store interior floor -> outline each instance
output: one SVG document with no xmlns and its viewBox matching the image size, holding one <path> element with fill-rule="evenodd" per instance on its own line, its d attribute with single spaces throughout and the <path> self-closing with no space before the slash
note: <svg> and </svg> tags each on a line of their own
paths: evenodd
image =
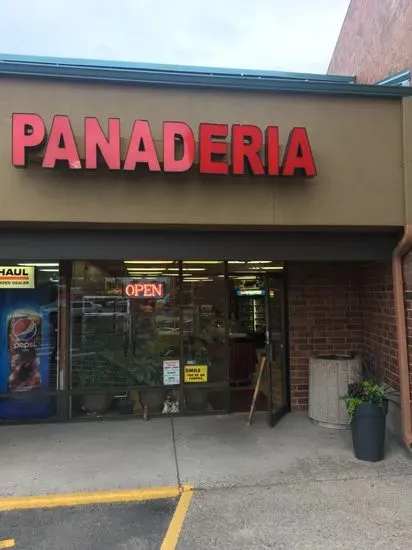
<svg viewBox="0 0 412 550">
<path fill-rule="evenodd" d="M 247 389 L 237 389 L 231 390 L 230 395 L 230 412 L 235 413 L 240 412 L 244 412 L 249 411 L 252 402 L 254 391 L 252 387 Z M 261 393 L 259 393 L 256 402 L 256 411 L 268 411 L 268 401 L 266 397 Z"/>
</svg>

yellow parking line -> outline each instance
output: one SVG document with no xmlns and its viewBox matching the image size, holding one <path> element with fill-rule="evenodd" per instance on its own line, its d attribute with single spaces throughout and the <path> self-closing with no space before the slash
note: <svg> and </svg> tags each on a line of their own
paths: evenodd
<svg viewBox="0 0 412 550">
<path fill-rule="evenodd" d="M 15 542 L 14 539 L 9 539 L 1 541 L 0 542 L 0 549 L 7 548 L 11 548 L 15 546 Z"/>
<path fill-rule="evenodd" d="M 182 493 L 166 534 L 161 547 L 161 550 L 175 550 L 179 537 L 193 494 L 193 487 L 188 485 L 182 487 Z"/>
<path fill-rule="evenodd" d="M 160 499 L 176 497 L 180 495 L 182 491 L 178 486 L 146 488 L 127 490 L 90 492 L 84 493 L 50 494 L 35 496 L 0 498 L 0 511 L 5 511 L 23 509 L 48 508 L 108 503 L 117 503 Z"/>
</svg>

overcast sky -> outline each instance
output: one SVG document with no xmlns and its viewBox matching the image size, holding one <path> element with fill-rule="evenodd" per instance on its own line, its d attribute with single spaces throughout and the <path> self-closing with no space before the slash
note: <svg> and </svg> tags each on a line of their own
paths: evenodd
<svg viewBox="0 0 412 550">
<path fill-rule="evenodd" d="M 1 9 L 0 26 L 0 53 L 8 53 L 178 64 L 241 68 L 267 69 L 321 73 L 326 71 L 350 0 L 0 0 Z"/>
</svg>

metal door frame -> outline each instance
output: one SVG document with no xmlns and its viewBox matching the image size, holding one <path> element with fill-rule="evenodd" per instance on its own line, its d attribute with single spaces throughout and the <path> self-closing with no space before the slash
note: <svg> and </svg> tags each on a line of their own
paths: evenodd
<svg viewBox="0 0 412 550">
<path fill-rule="evenodd" d="M 269 427 L 274 427 L 279 420 L 287 413 L 291 411 L 290 404 L 290 368 L 289 361 L 287 311 L 287 290 L 285 273 L 286 269 L 284 269 L 282 274 L 275 274 L 265 273 L 265 288 L 266 292 L 265 301 L 266 333 L 266 351 L 269 387 L 268 408 L 268 423 Z M 273 412 L 272 386 L 273 385 L 271 364 L 272 352 L 270 313 L 269 301 L 270 297 L 270 280 L 275 280 L 280 281 L 281 297 L 281 335 L 282 357 L 282 388 L 284 404 L 278 411 Z"/>
</svg>

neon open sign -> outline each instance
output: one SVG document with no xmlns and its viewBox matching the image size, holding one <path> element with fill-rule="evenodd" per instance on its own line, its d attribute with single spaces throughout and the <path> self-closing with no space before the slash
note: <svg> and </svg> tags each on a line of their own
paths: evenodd
<svg viewBox="0 0 412 550">
<path fill-rule="evenodd" d="M 126 285 L 124 290 L 126 297 L 137 298 L 162 298 L 164 295 L 164 284 L 162 283 L 133 282 Z"/>
</svg>

